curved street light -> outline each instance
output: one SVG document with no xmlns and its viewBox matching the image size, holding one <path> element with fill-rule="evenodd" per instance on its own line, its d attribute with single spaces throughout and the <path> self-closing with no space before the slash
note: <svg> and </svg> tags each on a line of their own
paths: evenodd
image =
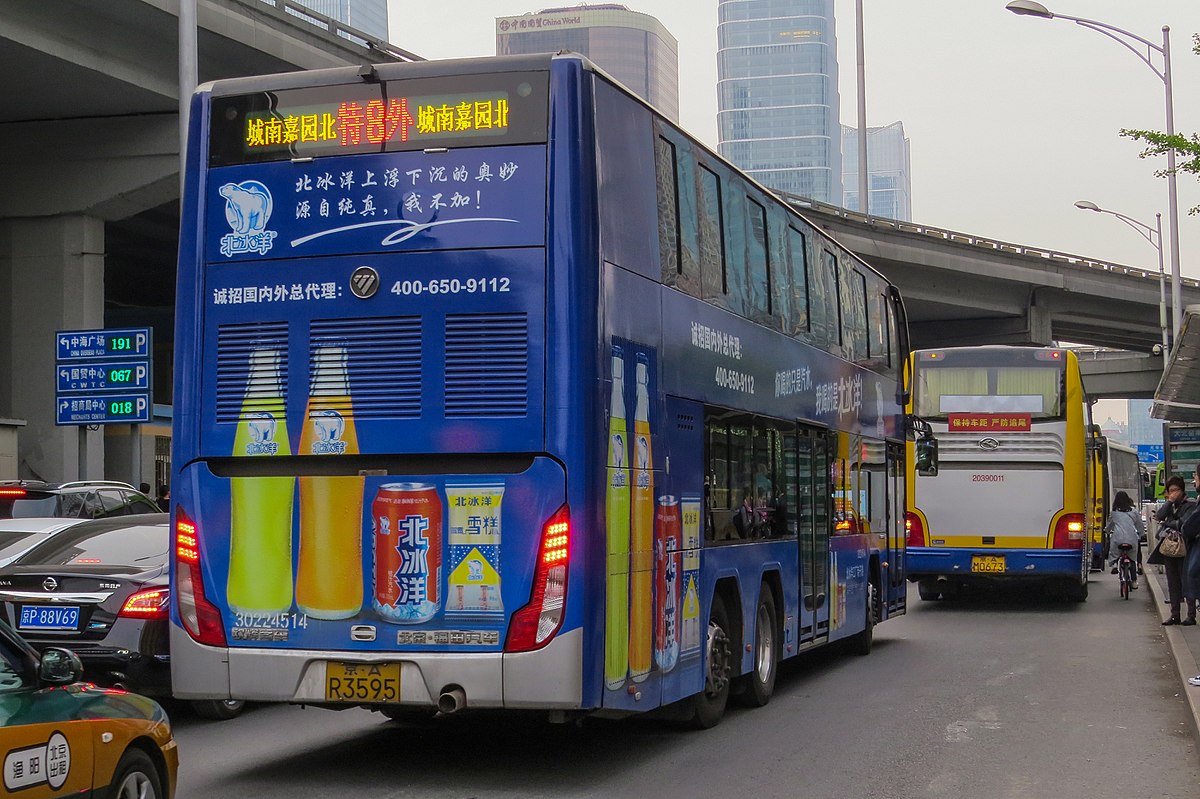
<svg viewBox="0 0 1200 799">
<path fill-rule="evenodd" d="M 1004 7 L 1015 14 L 1046 19 L 1064 19 L 1098 32 L 1114 40 L 1129 50 L 1151 69 L 1164 84 L 1166 104 L 1165 111 L 1167 136 L 1175 136 L 1170 51 L 1169 26 L 1162 26 L 1162 45 L 1157 45 L 1133 33 L 1102 22 L 1053 12 L 1035 0 L 1012 0 Z M 1182 320 L 1182 308 L 1177 187 L 1175 150 L 1167 147 L 1168 210 L 1171 245 L 1171 264 L 1172 328 L 1173 338 L 1177 337 Z M 1164 58 L 1161 71 L 1150 58 L 1153 51 Z M 1147 52 L 1143 52 L 1130 41 L 1144 45 Z"/>
<path fill-rule="evenodd" d="M 1155 247 L 1158 253 L 1160 299 L 1159 306 L 1159 323 L 1162 339 L 1163 368 L 1165 372 L 1170 350 L 1168 339 L 1166 304 L 1166 295 L 1164 281 L 1164 264 L 1161 213 L 1155 213 L 1156 225 L 1152 227 L 1124 214 L 1100 207 L 1092 201 L 1080 200 L 1073 203 L 1077 208 L 1111 215 L 1117 218 L 1133 229 Z"/>
</svg>

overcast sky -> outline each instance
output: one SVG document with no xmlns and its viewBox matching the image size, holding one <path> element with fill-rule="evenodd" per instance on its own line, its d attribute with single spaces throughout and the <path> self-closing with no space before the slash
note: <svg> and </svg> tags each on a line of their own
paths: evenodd
<svg viewBox="0 0 1200 799">
<path fill-rule="evenodd" d="M 1157 270 L 1157 251 L 1117 219 L 1073 208 L 1075 200 L 1086 199 L 1151 224 L 1161 211 L 1167 245 L 1167 181 L 1154 177 L 1155 161 L 1138 159 L 1139 145 L 1118 135 L 1120 127 L 1164 129 L 1165 95 L 1162 82 L 1135 55 L 1108 38 L 1067 21 L 1020 17 L 1004 10 L 1005 0 L 864 0 L 867 124 L 883 125 L 902 120 L 911 143 L 913 220 L 920 223 Z M 389 0 L 392 42 L 428 58 L 494 55 L 494 19 L 572 3 L 517 0 Z M 1161 44 L 1161 26 L 1171 25 L 1176 126 L 1178 132 L 1200 132 L 1200 57 L 1192 53 L 1192 34 L 1200 31 L 1200 0 L 1053 0 L 1045 3 L 1052 11 L 1100 20 Z M 716 0 L 628 0 L 629 8 L 657 16 L 679 40 L 682 126 L 712 146 L 716 145 Z M 841 122 L 856 126 L 854 0 L 835 0 L 840 70 Z M 1200 184 L 1194 176 L 1179 176 L 1182 273 L 1200 278 L 1200 216 L 1189 217 L 1185 210 L 1200 203 Z"/>
</svg>

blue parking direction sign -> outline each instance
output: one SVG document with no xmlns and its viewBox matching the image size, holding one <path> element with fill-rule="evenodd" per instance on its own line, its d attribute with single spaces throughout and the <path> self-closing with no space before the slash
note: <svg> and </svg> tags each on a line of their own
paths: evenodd
<svg viewBox="0 0 1200 799">
<path fill-rule="evenodd" d="M 152 330 L 147 328 L 56 331 L 55 395 L 56 425 L 139 424 L 149 422 L 152 406 Z"/>
<path fill-rule="evenodd" d="M 58 362 L 100 358 L 131 357 L 150 358 L 151 332 L 149 328 L 134 328 L 132 329 L 113 329 L 58 331 L 56 335 L 57 354 L 56 358 Z"/>
<path fill-rule="evenodd" d="M 132 390 L 148 390 L 150 386 L 150 368 L 147 360 L 122 360 L 120 361 L 101 361 L 81 363 L 65 363 L 57 366 L 57 389 L 60 394 L 83 391 Z"/>
<path fill-rule="evenodd" d="M 59 396 L 56 401 L 56 425 L 102 424 L 116 423 L 131 424 L 145 423 L 149 421 L 151 404 L 148 393 L 111 394 L 69 397 Z"/>
</svg>

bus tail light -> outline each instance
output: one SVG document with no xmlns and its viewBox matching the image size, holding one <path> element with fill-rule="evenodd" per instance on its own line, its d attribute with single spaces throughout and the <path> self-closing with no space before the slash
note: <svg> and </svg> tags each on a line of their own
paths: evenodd
<svg viewBox="0 0 1200 799">
<path fill-rule="evenodd" d="M 1054 531 L 1054 541 L 1053 545 L 1055 549 L 1082 549 L 1084 544 L 1085 536 L 1084 514 L 1065 514 L 1057 521 Z"/>
<path fill-rule="evenodd" d="M 180 617 L 186 630 L 192 638 L 201 643 L 214 646 L 227 646 L 220 610 L 205 597 L 200 562 L 199 534 L 197 527 L 184 512 L 182 508 L 177 506 L 176 511 L 174 559 L 176 563 L 175 586 Z"/>
<path fill-rule="evenodd" d="M 906 547 L 921 547 L 926 546 L 925 532 L 920 516 L 910 511 L 905 513 Z"/>
<path fill-rule="evenodd" d="M 538 554 L 530 602 L 513 613 L 505 644 L 505 652 L 523 652 L 536 650 L 546 645 L 560 627 L 564 616 L 570 551 L 570 515 L 568 506 L 564 505 L 544 523 Z"/>
</svg>

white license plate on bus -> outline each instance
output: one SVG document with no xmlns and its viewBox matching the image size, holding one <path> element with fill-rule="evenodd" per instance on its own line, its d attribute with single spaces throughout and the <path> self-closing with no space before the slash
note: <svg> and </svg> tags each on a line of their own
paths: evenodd
<svg viewBox="0 0 1200 799">
<path fill-rule="evenodd" d="M 1005 556 L 985 555 L 976 555 L 972 556 L 971 567 L 971 573 L 997 573 L 1001 574 L 1005 572 L 1006 568 Z"/>
<path fill-rule="evenodd" d="M 401 668 L 399 663 L 370 664 L 362 663 L 328 662 L 326 666 L 326 680 L 325 690 L 326 700 L 332 702 L 396 703 L 400 701 L 400 678 Z"/>
</svg>

